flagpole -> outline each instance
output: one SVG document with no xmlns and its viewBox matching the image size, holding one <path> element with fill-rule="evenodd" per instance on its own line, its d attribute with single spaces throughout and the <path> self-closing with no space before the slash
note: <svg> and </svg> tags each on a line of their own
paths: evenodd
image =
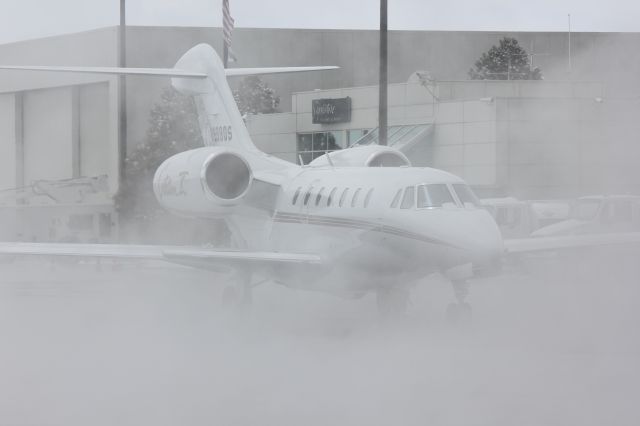
<svg viewBox="0 0 640 426">
<path fill-rule="evenodd" d="M 231 32 L 233 29 L 233 20 L 230 14 L 229 0 L 222 0 L 222 29 L 223 51 L 223 62 L 224 68 L 228 68 L 229 56 L 229 51 L 231 40 Z"/>
<path fill-rule="evenodd" d="M 120 189 L 126 177 L 127 137 L 127 113 L 126 90 L 126 78 L 124 74 L 118 77 L 118 169 L 118 184 Z M 127 66 L 126 59 L 126 0 L 120 0 L 118 36 L 118 66 L 123 68 Z"/>
</svg>

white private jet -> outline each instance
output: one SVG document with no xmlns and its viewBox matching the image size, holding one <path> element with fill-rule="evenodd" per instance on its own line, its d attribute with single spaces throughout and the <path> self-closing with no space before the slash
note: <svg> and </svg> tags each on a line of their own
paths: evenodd
<svg viewBox="0 0 640 426">
<path fill-rule="evenodd" d="M 469 318 L 470 308 L 466 301 L 469 277 L 499 271 L 504 249 L 500 232 L 494 220 L 462 179 L 438 169 L 411 167 L 407 158 L 399 151 L 385 146 L 362 146 L 334 152 L 318 158 L 307 166 L 299 166 L 268 155 L 255 147 L 241 117 L 226 78 L 231 76 L 335 69 L 330 67 L 225 69 L 214 49 L 203 43 L 190 49 L 172 69 L 4 66 L 0 69 L 170 76 L 175 89 L 194 97 L 205 147 L 180 153 L 166 160 L 158 169 L 154 178 L 153 189 L 160 204 L 174 213 L 189 217 L 211 217 L 224 218 L 240 243 L 233 251 L 194 247 L 100 244 L 0 243 L 0 254 L 126 258 L 160 260 L 201 268 L 219 270 L 221 266 L 238 270 L 238 283 L 225 289 L 224 300 L 250 300 L 251 290 L 260 277 L 292 288 L 328 292 L 347 297 L 359 297 L 371 292 L 376 292 L 380 312 L 387 313 L 404 310 L 411 285 L 425 276 L 439 272 L 451 280 L 457 300 L 446 309 L 449 319 Z M 524 251 L 523 242 L 519 240 L 515 251 Z"/>
</svg>

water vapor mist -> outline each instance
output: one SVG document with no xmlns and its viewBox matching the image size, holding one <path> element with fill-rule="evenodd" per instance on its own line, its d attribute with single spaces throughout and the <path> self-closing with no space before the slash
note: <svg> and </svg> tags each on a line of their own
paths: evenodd
<svg viewBox="0 0 640 426">
<path fill-rule="evenodd" d="M 345 302 L 330 296 L 302 293 L 267 284 L 257 289 L 253 309 L 239 313 L 223 312 L 218 297 L 225 277 L 181 268 L 157 267 L 94 271 L 94 265 L 57 266 L 53 281 L 49 266 L 35 263 L 4 264 L 0 316 L 3 350 L 0 355 L 0 417 L 7 424 L 193 424 L 282 425 L 367 424 L 566 425 L 635 424 L 638 420 L 633 389 L 639 378 L 638 359 L 640 345 L 634 335 L 638 317 L 637 269 L 632 257 L 614 259 L 585 269 L 583 259 L 565 259 L 562 264 L 546 259 L 528 262 L 525 273 L 515 269 L 500 278 L 476 281 L 471 299 L 477 315 L 473 326 L 467 330 L 450 329 L 441 319 L 445 304 L 452 298 L 448 284 L 434 277 L 417 287 L 408 316 L 389 323 L 377 320 L 373 298 Z"/>
</svg>

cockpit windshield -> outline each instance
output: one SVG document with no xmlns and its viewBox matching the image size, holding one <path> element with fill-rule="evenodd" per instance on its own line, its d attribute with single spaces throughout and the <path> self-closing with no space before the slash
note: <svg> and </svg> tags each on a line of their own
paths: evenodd
<svg viewBox="0 0 640 426">
<path fill-rule="evenodd" d="M 571 217 L 574 219 L 584 221 L 591 221 L 595 219 L 598 212 L 601 204 L 601 200 L 593 199 L 581 199 L 576 202 L 572 207 L 571 213 Z"/>
<path fill-rule="evenodd" d="M 464 184 L 453 184 L 453 187 L 459 199 L 464 206 L 468 206 L 471 205 L 477 207 L 482 206 L 479 200 L 468 185 Z"/>
<path fill-rule="evenodd" d="M 427 185 L 418 185 L 418 201 L 417 208 L 431 208 L 442 207 L 448 204 L 454 206 L 455 206 L 455 201 L 446 184 L 427 184 Z"/>
</svg>

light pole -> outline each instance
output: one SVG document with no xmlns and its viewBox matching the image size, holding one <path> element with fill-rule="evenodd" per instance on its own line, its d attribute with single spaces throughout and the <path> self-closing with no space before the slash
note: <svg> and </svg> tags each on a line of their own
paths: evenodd
<svg viewBox="0 0 640 426">
<path fill-rule="evenodd" d="M 120 75 L 118 82 L 118 168 L 119 188 L 121 188 L 126 175 L 125 171 L 127 150 L 127 113 L 126 90 L 126 79 L 125 75 Z M 118 67 L 122 68 L 126 67 L 126 0 L 120 0 L 120 9 L 119 13 L 120 17 L 118 31 Z"/>
<path fill-rule="evenodd" d="M 380 41 L 379 52 L 380 56 L 379 77 L 379 145 L 387 145 L 387 106 L 388 76 L 387 33 L 388 26 L 387 23 L 387 0 L 380 0 Z"/>
<path fill-rule="evenodd" d="M 571 14 L 568 14 L 568 67 L 570 77 L 571 75 L 572 71 L 572 67 L 571 46 Z"/>
</svg>

